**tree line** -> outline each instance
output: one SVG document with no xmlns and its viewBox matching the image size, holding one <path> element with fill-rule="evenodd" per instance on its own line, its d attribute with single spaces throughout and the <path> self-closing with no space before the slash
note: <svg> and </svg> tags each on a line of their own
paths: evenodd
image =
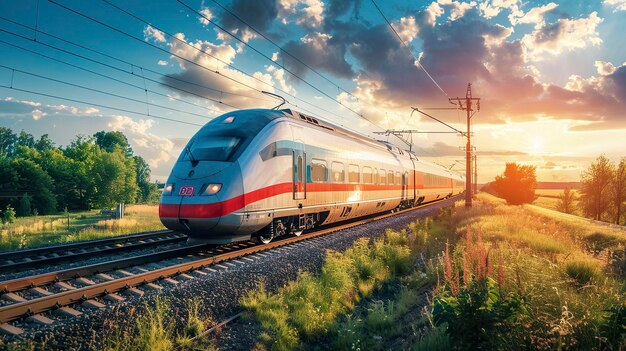
<svg viewBox="0 0 626 351">
<path fill-rule="evenodd" d="M 626 156 L 616 163 L 611 162 L 606 156 L 600 155 L 581 174 L 581 183 L 580 196 L 576 195 L 571 189 L 565 189 L 559 197 L 559 201 L 557 205 L 558 210 L 567 213 L 574 213 L 578 204 L 584 216 L 597 220 L 611 222 L 617 224 L 626 224 Z M 515 163 L 507 163 L 503 174 L 496 177 L 494 181 L 485 185 L 481 190 L 492 193 L 505 199 L 509 204 L 518 205 L 526 203 L 531 203 L 536 199 L 535 190 L 537 185 L 536 178 L 536 167 L 527 165 L 519 165 Z"/>
<path fill-rule="evenodd" d="M 18 134 L 5 127 L 0 127 L 0 209 L 13 208 L 18 216 L 34 214 L 47 214 L 67 210 L 88 210 L 94 208 L 109 208 L 118 203 L 154 202 L 158 197 L 157 185 L 150 182 L 150 168 L 146 161 L 140 156 L 134 154 L 125 135 L 116 131 L 110 132 L 100 131 L 91 136 L 78 135 L 66 147 L 56 146 L 46 133 L 37 139 L 23 130 Z"/>
</svg>

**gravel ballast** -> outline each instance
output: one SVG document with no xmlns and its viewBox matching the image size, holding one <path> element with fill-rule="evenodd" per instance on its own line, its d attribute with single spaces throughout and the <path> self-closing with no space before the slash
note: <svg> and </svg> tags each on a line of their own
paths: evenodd
<svg viewBox="0 0 626 351">
<path fill-rule="evenodd" d="M 217 323 L 240 311 L 239 300 L 249 291 L 257 288 L 262 281 L 269 292 L 273 292 L 296 278 L 299 271 L 320 272 L 326 249 L 342 251 L 350 247 L 356 239 L 363 237 L 374 238 L 383 235 L 386 229 L 400 230 L 415 220 L 434 215 L 443 207 L 454 205 L 455 199 L 448 199 L 426 207 L 323 236 L 260 253 L 216 265 L 204 270 L 207 274 L 203 275 L 187 273 L 194 278 L 173 277 L 179 284 L 157 283 L 164 288 L 159 292 L 151 290 L 143 286 L 138 287 L 146 293 L 141 298 L 124 295 L 127 301 L 120 303 L 102 301 L 108 307 L 94 311 L 81 305 L 72 307 L 85 313 L 77 317 L 58 317 L 53 325 L 47 326 L 22 325 L 26 332 L 19 338 L 23 340 L 32 340 L 42 348 L 47 349 L 85 350 L 101 348 L 103 328 L 110 324 L 125 325 L 134 323 L 136 309 L 143 302 L 152 302 L 156 296 L 164 296 L 169 303 L 178 324 L 182 324 L 185 314 L 186 301 L 196 297 L 203 301 L 203 311 Z M 235 328 L 224 327 L 217 340 L 220 349 L 250 349 L 255 343 L 259 330 L 247 321 L 241 319 L 234 323 Z"/>
</svg>

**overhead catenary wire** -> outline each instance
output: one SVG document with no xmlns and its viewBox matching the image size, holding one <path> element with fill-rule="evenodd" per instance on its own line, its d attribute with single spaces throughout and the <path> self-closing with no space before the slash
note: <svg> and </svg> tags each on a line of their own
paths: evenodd
<svg viewBox="0 0 626 351">
<path fill-rule="evenodd" d="M 117 61 L 127 64 L 131 67 L 130 71 L 87 57 L 53 45 L 43 42 L 40 40 L 35 41 L 34 39 L 0 28 L 0 32 L 15 36 L 50 48 L 82 59 L 94 63 L 134 76 L 137 76 L 132 69 L 134 67 L 144 70 L 149 71 L 149 69 L 145 69 L 144 67 L 119 59 Z M 236 106 L 199 94 L 162 82 L 144 76 L 143 79 L 159 84 L 203 99 L 236 109 Z M 64 40 L 65 42 L 83 48 L 87 48 L 80 45 Z M 169 76 L 153 71 L 156 74 L 170 78 Z M 205 87 L 206 88 L 218 92 L 225 93 L 216 89 Z M 12 21 L 0 16 L 0 19 L 12 22 Z M 39 32 L 42 34 L 49 35 L 48 33 Z M 22 25 L 27 28 L 32 28 L 24 25 Z M 252 96 L 247 98 L 255 99 Z M 263 99 L 263 100 L 267 101 L 269 100 Z"/>
<path fill-rule="evenodd" d="M 382 11 L 375 1 L 376 0 L 371 0 L 371 1 L 396 36 L 413 57 L 415 61 L 434 84 L 446 97 L 450 97 L 449 96 L 430 74 L 425 67 L 419 58 L 415 56 L 415 55 L 411 49 L 402 38 Z"/>
<path fill-rule="evenodd" d="M 149 115 L 145 113 L 111 106 L 93 102 L 67 97 L 60 96 L 46 93 L 39 92 L 31 90 L 19 88 L 13 87 L 15 86 L 0 85 L 0 87 L 8 89 L 50 98 L 58 99 L 82 104 L 104 108 L 127 113 L 146 116 L 157 119 L 178 123 L 180 123 L 200 127 L 204 125 L 191 122 L 184 121 L 170 118 L 152 114 Z"/>
<path fill-rule="evenodd" d="M 53 0 L 48 0 L 49 2 L 77 15 L 101 25 L 141 43 L 152 47 L 193 65 L 208 71 L 232 81 L 257 92 L 262 93 L 260 90 L 236 79 L 223 74 L 199 63 L 186 58 L 139 38 L 85 14 L 79 11 L 68 7 Z M 169 33 L 162 31 L 163 33 L 168 35 L 193 49 L 203 53 L 223 63 L 227 66 L 261 83 L 292 97 L 297 100 L 327 113 L 332 114 L 341 118 L 339 115 L 309 102 L 262 80 L 239 69 L 233 65 L 218 58 L 206 51 L 200 49 Z M 293 103 L 289 104 L 309 114 L 319 117 L 320 116 Z M 149 22 L 134 16 L 139 20 L 149 25 Z"/>
<path fill-rule="evenodd" d="M 150 102 L 128 97 L 94 88 L 87 87 L 83 85 L 77 84 L 62 80 L 26 71 L 7 66 L 0 64 L 0 67 L 3 68 L 27 75 L 65 85 L 94 92 L 129 101 L 140 103 L 172 111 L 191 115 L 203 118 L 212 119 L 213 117 L 208 116 L 182 110 L 162 105 L 151 103 Z M 150 115 L 149 111 L 146 115 Z"/>
<path fill-rule="evenodd" d="M 183 103 L 198 107 L 210 111 L 220 113 L 221 111 L 189 101 L 182 99 L 169 95 L 157 92 L 153 90 L 142 87 L 135 84 L 124 81 L 99 72 L 76 65 L 45 54 L 34 51 L 16 44 L 5 41 L 0 39 L 0 43 L 28 52 L 71 67 L 96 75 L 103 78 L 107 79 L 132 87 L 160 96 L 177 101 Z"/>
<path fill-rule="evenodd" d="M 298 62 L 313 72 L 326 81 L 339 89 L 339 90 L 344 92 L 355 98 L 356 98 L 352 93 L 344 89 L 340 85 L 321 73 L 317 70 L 287 50 L 282 47 L 273 40 L 264 34 L 231 10 L 230 10 L 219 2 L 215 0 L 210 0 L 217 5 L 229 14 L 244 24 L 253 31 L 272 44 L 279 49 L 281 53 L 284 53 Z"/>
<path fill-rule="evenodd" d="M 337 99 L 331 96 L 297 74 L 293 72 L 283 65 L 274 61 L 268 56 L 257 49 L 242 39 L 238 37 L 213 21 L 205 15 L 189 6 L 181 0 L 176 0 L 190 10 L 214 25 L 222 31 L 254 51 L 271 62 L 275 63 L 285 71 L 323 95 L 344 108 L 350 111 L 362 119 L 368 122 L 377 128 L 384 129 L 366 117 L 361 113 L 358 112 Z M 108 2 L 108 0 L 104 0 L 102 1 Z"/>
</svg>

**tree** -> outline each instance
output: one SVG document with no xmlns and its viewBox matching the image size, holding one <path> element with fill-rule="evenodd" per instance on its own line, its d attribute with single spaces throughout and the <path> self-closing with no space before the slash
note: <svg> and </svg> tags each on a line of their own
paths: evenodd
<svg viewBox="0 0 626 351">
<path fill-rule="evenodd" d="M 611 203 L 610 199 L 611 185 L 614 174 L 614 166 L 604 155 L 600 155 L 583 173 L 581 177 L 582 186 L 580 199 L 583 211 L 585 215 L 596 220 L 601 220 L 608 210 Z"/>
<path fill-rule="evenodd" d="M 559 201 L 557 204 L 557 210 L 565 213 L 572 214 L 575 210 L 575 201 L 577 201 L 577 197 L 574 191 L 573 193 L 570 188 L 566 188 L 563 192 L 559 197 Z"/>
<path fill-rule="evenodd" d="M 34 148 L 41 152 L 54 148 L 54 144 L 51 139 L 50 139 L 48 134 L 43 134 L 37 142 L 35 143 Z"/>
<path fill-rule="evenodd" d="M 505 169 L 504 174 L 496 177 L 493 186 L 495 191 L 510 204 L 517 205 L 531 202 L 535 200 L 536 178 L 536 167 L 527 165 L 519 165 L 515 163 L 507 163 Z"/>
<path fill-rule="evenodd" d="M 622 158 L 619 163 L 615 169 L 613 180 L 611 186 L 611 191 L 612 211 L 614 215 L 614 223 L 619 225 L 623 211 L 624 203 L 626 200 L 626 158 Z"/>
<path fill-rule="evenodd" d="M 32 148 L 34 148 L 35 144 L 35 142 L 34 137 L 30 134 L 22 130 L 19 135 L 17 139 L 17 145 L 24 146 Z"/>
<path fill-rule="evenodd" d="M 137 179 L 136 181 L 140 192 L 139 196 L 138 201 L 143 202 L 148 202 L 152 194 L 156 188 L 156 184 L 151 183 L 150 180 L 151 171 L 149 166 L 145 160 L 140 156 L 134 156 L 135 166 L 136 164 Z"/>
<path fill-rule="evenodd" d="M 20 199 L 19 205 L 17 213 L 20 216 L 26 216 L 31 214 L 31 205 L 30 198 L 27 193 L 24 193 L 24 194 Z"/>
<path fill-rule="evenodd" d="M 6 127 L 0 127 L 0 154 L 12 155 L 15 148 L 15 145 L 17 141 L 17 135 L 10 129 Z"/>
<path fill-rule="evenodd" d="M 2 223 L 5 224 L 10 224 L 14 222 L 15 220 L 15 210 L 9 205 L 7 205 L 5 211 L 3 211 L 2 219 Z"/>
<path fill-rule="evenodd" d="M 31 160 L 19 159 L 15 159 L 11 161 L 11 166 L 17 174 L 17 181 L 14 189 L 23 192 L 27 191 L 32 194 L 31 207 L 37 208 L 39 213 L 46 214 L 56 211 L 56 199 L 53 192 L 53 180 L 41 167 Z"/>
<path fill-rule="evenodd" d="M 112 152 L 119 148 L 124 152 L 126 156 L 131 156 L 133 153 L 127 138 L 122 132 L 116 131 L 107 132 L 101 131 L 94 134 L 95 142 L 97 146 L 104 150 L 108 152 Z"/>
</svg>

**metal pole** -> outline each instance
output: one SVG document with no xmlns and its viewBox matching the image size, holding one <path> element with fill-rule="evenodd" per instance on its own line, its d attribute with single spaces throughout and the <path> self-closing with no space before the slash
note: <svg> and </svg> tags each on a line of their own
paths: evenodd
<svg viewBox="0 0 626 351">
<path fill-rule="evenodd" d="M 475 153 L 473 157 L 474 165 L 474 195 L 478 194 L 477 193 L 477 156 Z"/>
<path fill-rule="evenodd" d="M 466 96 L 467 127 L 466 160 L 466 175 L 465 198 L 465 207 L 467 208 L 472 207 L 472 191 L 471 174 L 472 176 L 471 167 L 471 151 L 470 130 L 471 106 L 472 103 L 470 86 L 468 83 L 468 90 Z"/>
</svg>

